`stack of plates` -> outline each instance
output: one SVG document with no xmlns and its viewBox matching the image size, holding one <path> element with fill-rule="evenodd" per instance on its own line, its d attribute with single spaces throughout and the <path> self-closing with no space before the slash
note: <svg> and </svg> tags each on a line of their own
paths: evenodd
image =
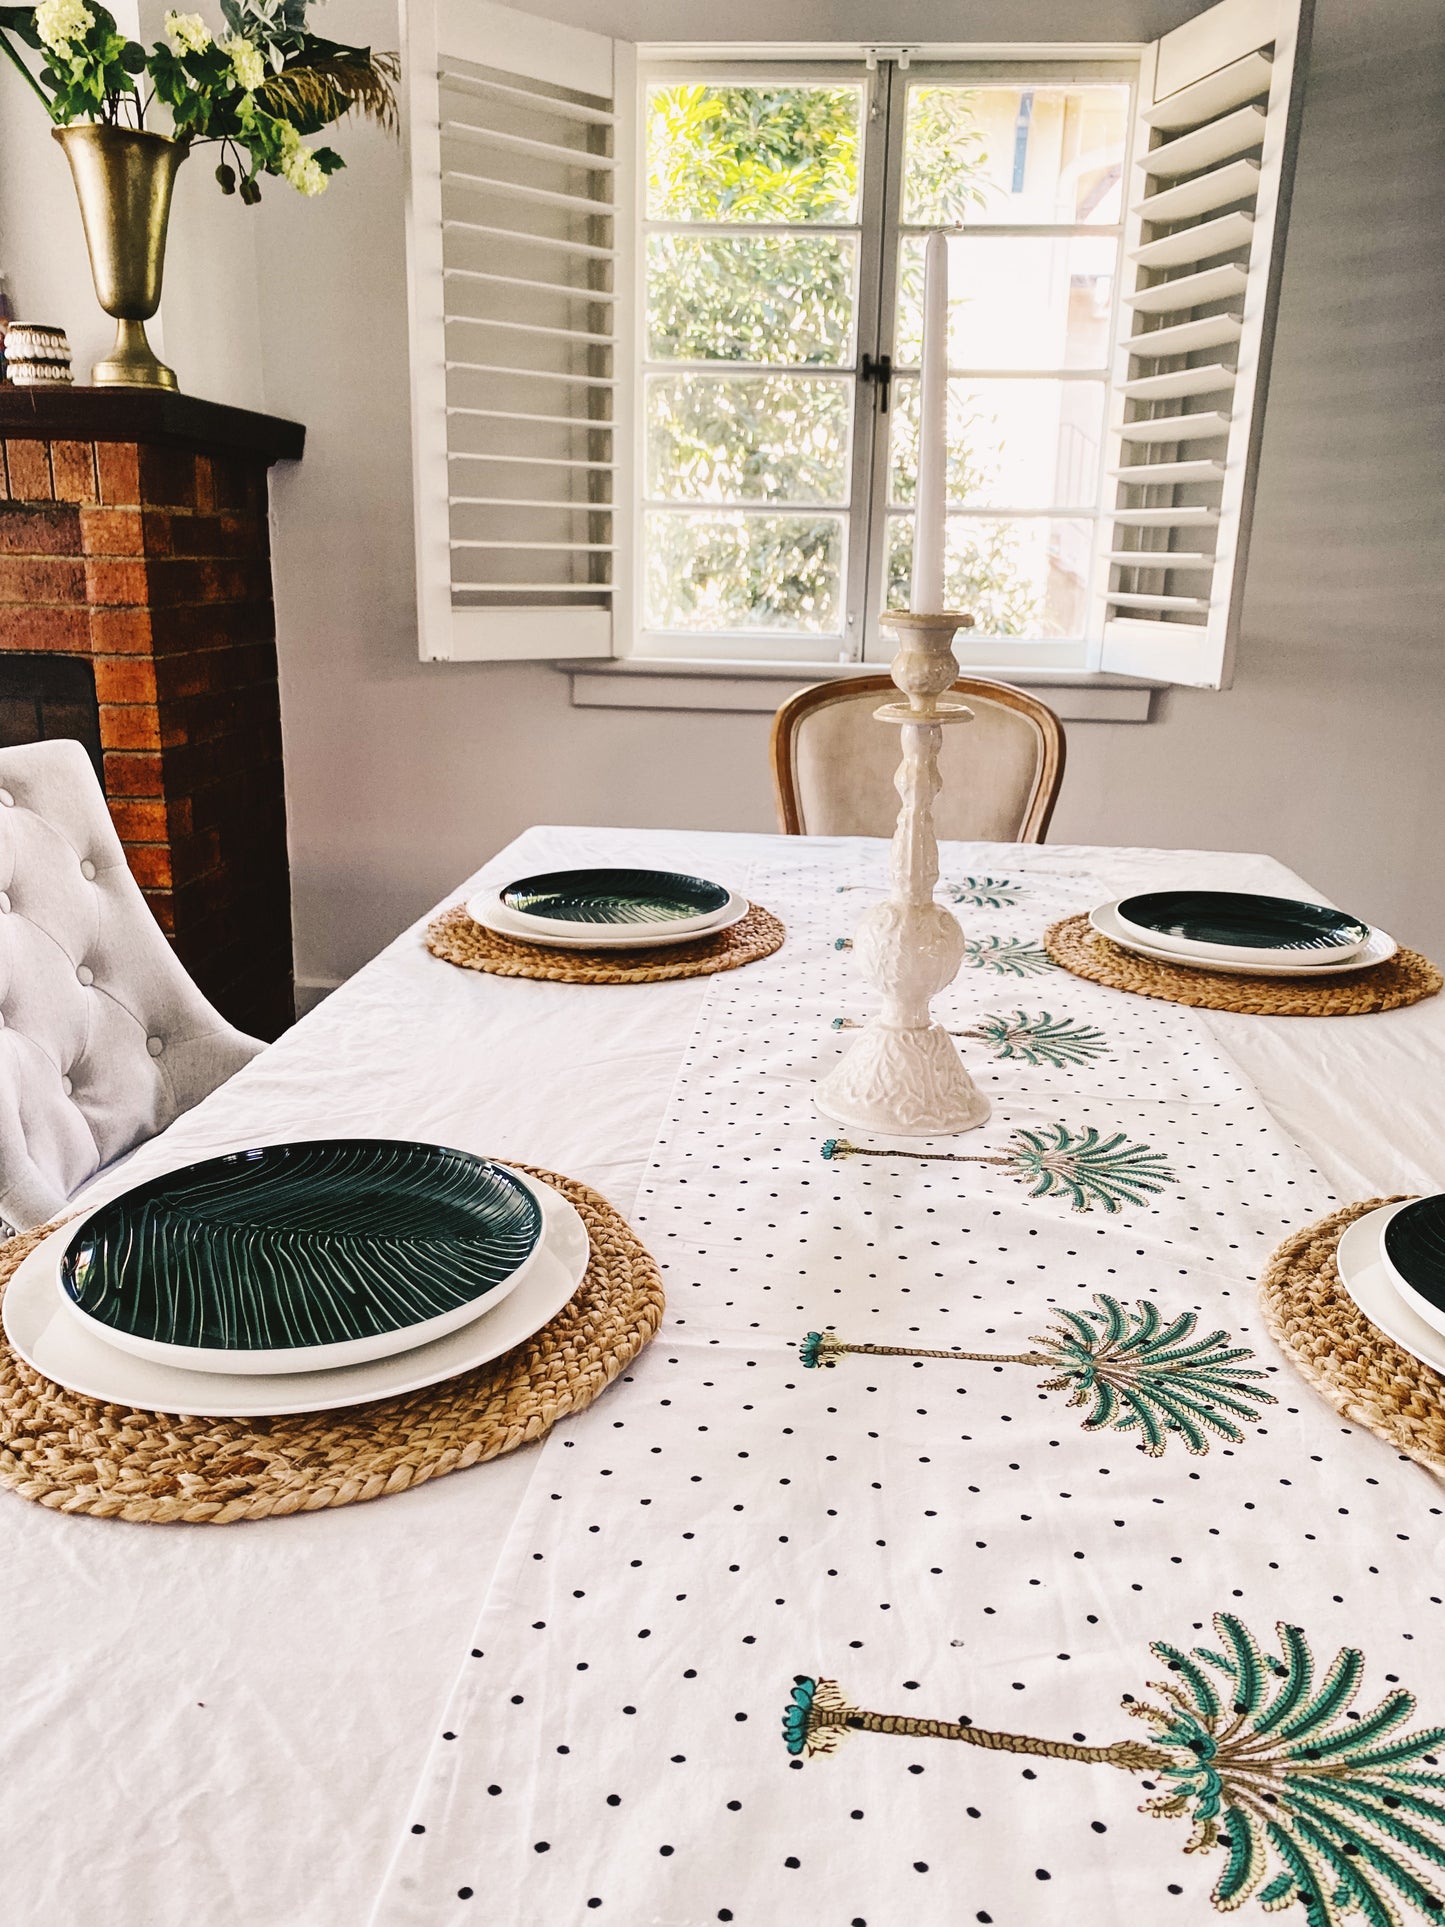
<svg viewBox="0 0 1445 1927">
<path fill-rule="evenodd" d="M 642 869 L 591 868 L 555 872 L 522 878 L 471 900 L 465 908 L 473 921 L 498 936 L 552 947 L 637 949 L 709 938 L 739 922 L 748 913 L 748 899 L 723 885 L 690 875 Z"/>
<path fill-rule="evenodd" d="M 1386 962 L 1399 948 L 1390 935 L 1342 912 L 1314 903 L 1246 893 L 1177 889 L 1133 896 L 1097 908 L 1090 916 L 1091 927 L 1120 947 L 1157 962 L 1234 974 L 1305 977 L 1338 975 Z"/>
<path fill-rule="evenodd" d="M 588 1234 L 576 1210 L 552 1188 L 509 1168 L 447 1147 L 372 1138 L 278 1144 L 240 1151 L 168 1172 L 95 1207 L 45 1239 L 18 1267 L 3 1297 L 3 1323 L 10 1343 L 38 1372 L 75 1392 L 144 1410 L 221 1417 L 273 1416 L 335 1408 L 420 1389 L 496 1358 L 536 1332 L 569 1301 L 589 1262 Z"/>
<path fill-rule="evenodd" d="M 1408 1352 L 1441 1373 L 1445 1373 L 1445 1195 L 1437 1195 L 1383 1207 L 1356 1220 L 1341 1237 L 1335 1256 L 1340 1280 L 1366 1318 Z"/>
</svg>

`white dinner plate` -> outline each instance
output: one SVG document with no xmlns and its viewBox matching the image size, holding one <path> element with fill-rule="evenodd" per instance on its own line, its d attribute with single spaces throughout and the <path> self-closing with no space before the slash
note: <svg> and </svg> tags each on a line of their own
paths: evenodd
<svg viewBox="0 0 1445 1927">
<path fill-rule="evenodd" d="M 76 1302 L 62 1276 L 65 1255 L 87 1221 L 116 1200 L 112 1198 L 84 1210 L 66 1223 L 67 1238 L 58 1244 L 47 1238 L 44 1248 L 52 1253 L 53 1288 L 66 1314 L 109 1346 L 173 1369 L 210 1375 L 275 1378 L 329 1372 L 422 1348 L 495 1309 L 521 1285 L 543 1249 L 546 1230 L 514 1270 L 483 1294 L 419 1324 L 399 1327 L 365 1338 L 264 1352 L 228 1351 L 160 1341 L 107 1325 Z M 489 1159 L 507 1172 L 540 1207 L 544 1227 L 550 1190 L 525 1174 Z"/>
<path fill-rule="evenodd" d="M 1380 1252 L 1381 1261 L 1393 1288 L 1403 1303 L 1439 1334 L 1445 1334 L 1445 1308 L 1417 1288 L 1392 1256 L 1382 1226 Z M 1438 1196 L 1428 1200 L 1421 1198 L 1407 1201 L 1416 1205 L 1439 1202 Z"/>
<path fill-rule="evenodd" d="M 747 897 L 733 890 L 727 903 L 703 929 L 694 928 L 682 934 L 639 934 L 636 926 L 623 935 L 613 931 L 581 937 L 541 932 L 532 922 L 525 922 L 501 902 L 497 892 L 482 893 L 465 904 L 467 915 L 481 927 L 513 940 L 566 949 L 643 949 L 697 942 L 713 936 L 741 921 L 751 907 Z"/>
<path fill-rule="evenodd" d="M 241 1377 L 173 1368 L 117 1349 L 68 1313 L 55 1294 L 57 1260 L 73 1233 L 70 1223 L 61 1227 L 22 1260 L 5 1291 L 0 1313 L 9 1343 L 37 1372 L 70 1390 L 123 1408 L 199 1417 L 269 1417 L 336 1409 L 414 1391 L 483 1365 L 525 1341 L 557 1314 L 573 1295 L 588 1265 L 590 1250 L 586 1226 L 572 1205 L 548 1185 L 536 1184 L 544 1209 L 544 1233 L 537 1259 L 509 1298 L 467 1325 L 420 1348 L 363 1364 L 312 1373 Z"/>
<path fill-rule="evenodd" d="M 505 910 L 530 930 L 580 939 L 590 938 L 600 929 L 645 934 L 651 940 L 662 941 L 664 933 L 682 938 L 712 929 L 729 908 L 730 887 L 690 874 L 645 868 L 600 866 L 568 869 L 519 878 L 503 886 L 499 894 Z M 562 914 L 564 906 L 580 912 L 570 916 Z M 592 914 L 580 914 L 584 906 L 590 906 Z"/>
<path fill-rule="evenodd" d="M 1089 921 L 1094 930 L 1123 949 L 1161 963 L 1228 974 L 1268 977 L 1328 977 L 1362 970 L 1389 960 L 1400 948 L 1395 939 L 1381 929 L 1372 927 L 1367 941 L 1357 953 L 1344 963 L 1284 964 L 1243 964 L 1222 960 L 1188 957 L 1142 941 L 1117 916 L 1117 902 L 1101 905 L 1090 913 Z"/>
<path fill-rule="evenodd" d="M 1336 1254 L 1336 1267 L 1343 1286 L 1364 1316 L 1405 1350 L 1440 1373 L 1445 1374 L 1445 1335 L 1433 1328 L 1408 1304 L 1396 1287 L 1382 1252 L 1385 1226 L 1404 1207 L 1403 1202 L 1382 1207 L 1356 1220 L 1341 1237 Z"/>
<path fill-rule="evenodd" d="M 1178 889 L 1137 893 L 1116 903 L 1115 912 L 1121 925 L 1136 940 L 1177 955 L 1207 962 L 1223 961 L 1266 968 L 1278 963 L 1341 963 L 1355 958 L 1368 941 L 1369 926 L 1327 906 L 1260 893 Z M 1295 941 L 1260 942 L 1261 929 L 1293 933 Z M 1311 921 L 1312 916 L 1335 920 L 1334 934 L 1327 934 Z M 1252 942 L 1247 934 L 1251 903 L 1259 906 Z M 1189 934 L 1189 928 L 1212 927 L 1216 934 L 1207 937 Z M 1139 913 L 1140 906 L 1149 906 L 1159 920 L 1154 922 Z M 1339 925 L 1349 932 L 1341 939 Z"/>
</svg>

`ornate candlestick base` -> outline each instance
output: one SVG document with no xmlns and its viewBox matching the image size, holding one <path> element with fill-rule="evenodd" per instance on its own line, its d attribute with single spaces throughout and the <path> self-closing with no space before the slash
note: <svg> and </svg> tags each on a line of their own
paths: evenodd
<svg viewBox="0 0 1445 1927">
<path fill-rule="evenodd" d="M 855 936 L 854 953 L 883 995 L 882 1011 L 865 1026 L 841 1064 L 819 1085 L 815 1102 L 826 1117 L 854 1130 L 900 1135 L 954 1134 L 982 1125 L 991 1112 L 988 1100 L 977 1090 L 946 1030 L 931 1019 L 930 1001 L 954 979 L 964 955 L 964 938 L 957 918 L 934 898 L 939 863 L 931 809 L 941 786 L 937 765 L 943 726 L 972 720 L 965 704 L 940 701 L 957 676 L 951 641 L 957 630 L 972 624 L 972 617 L 945 611 L 939 615 L 891 613 L 883 624 L 900 642 L 890 673 L 908 702 L 886 704 L 876 712 L 878 720 L 900 725 L 903 757 L 895 782 L 902 803 L 892 846 L 892 892 L 863 915 Z"/>
</svg>

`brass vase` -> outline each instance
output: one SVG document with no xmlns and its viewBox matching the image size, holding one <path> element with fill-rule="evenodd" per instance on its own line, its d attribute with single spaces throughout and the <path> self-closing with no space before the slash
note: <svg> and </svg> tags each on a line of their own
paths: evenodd
<svg viewBox="0 0 1445 1927">
<path fill-rule="evenodd" d="M 79 122 L 51 130 L 67 155 L 79 200 L 96 294 L 102 308 L 118 320 L 113 351 L 91 369 L 92 384 L 176 390 L 176 374 L 157 359 L 146 337 L 144 323 L 156 313 L 161 296 L 166 236 L 174 177 L 190 146 L 156 133 Z"/>
</svg>

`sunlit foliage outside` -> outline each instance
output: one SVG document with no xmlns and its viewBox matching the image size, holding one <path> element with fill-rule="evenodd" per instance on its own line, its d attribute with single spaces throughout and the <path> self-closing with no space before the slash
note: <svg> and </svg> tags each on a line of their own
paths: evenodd
<svg viewBox="0 0 1445 1927">
<path fill-rule="evenodd" d="M 865 96 L 857 83 L 758 87 L 680 83 L 655 88 L 648 97 L 647 219 L 689 226 L 650 232 L 647 239 L 647 353 L 652 363 L 751 364 L 747 373 L 691 367 L 649 377 L 646 396 L 646 625 L 654 629 L 842 635 L 852 440 L 858 253 L 857 235 L 836 230 L 857 220 Z M 987 204 L 985 143 L 966 92 L 955 87 L 912 90 L 905 162 L 908 218 L 954 224 Z M 973 610 L 982 631 L 1003 635 L 1037 633 L 1039 596 L 1018 559 L 1015 525 L 953 521 L 946 588 L 952 604 Z M 985 476 L 980 463 L 1000 439 L 999 422 L 963 394 L 950 409 L 950 496 L 965 503 Z M 911 504 L 916 453 L 917 383 L 896 384 L 890 492 L 898 509 Z M 888 603 L 906 605 L 912 530 L 907 514 L 889 519 Z M 905 253 L 899 297 L 917 309 L 915 257 Z M 708 231 L 723 223 L 799 230 L 753 234 Z"/>
</svg>

